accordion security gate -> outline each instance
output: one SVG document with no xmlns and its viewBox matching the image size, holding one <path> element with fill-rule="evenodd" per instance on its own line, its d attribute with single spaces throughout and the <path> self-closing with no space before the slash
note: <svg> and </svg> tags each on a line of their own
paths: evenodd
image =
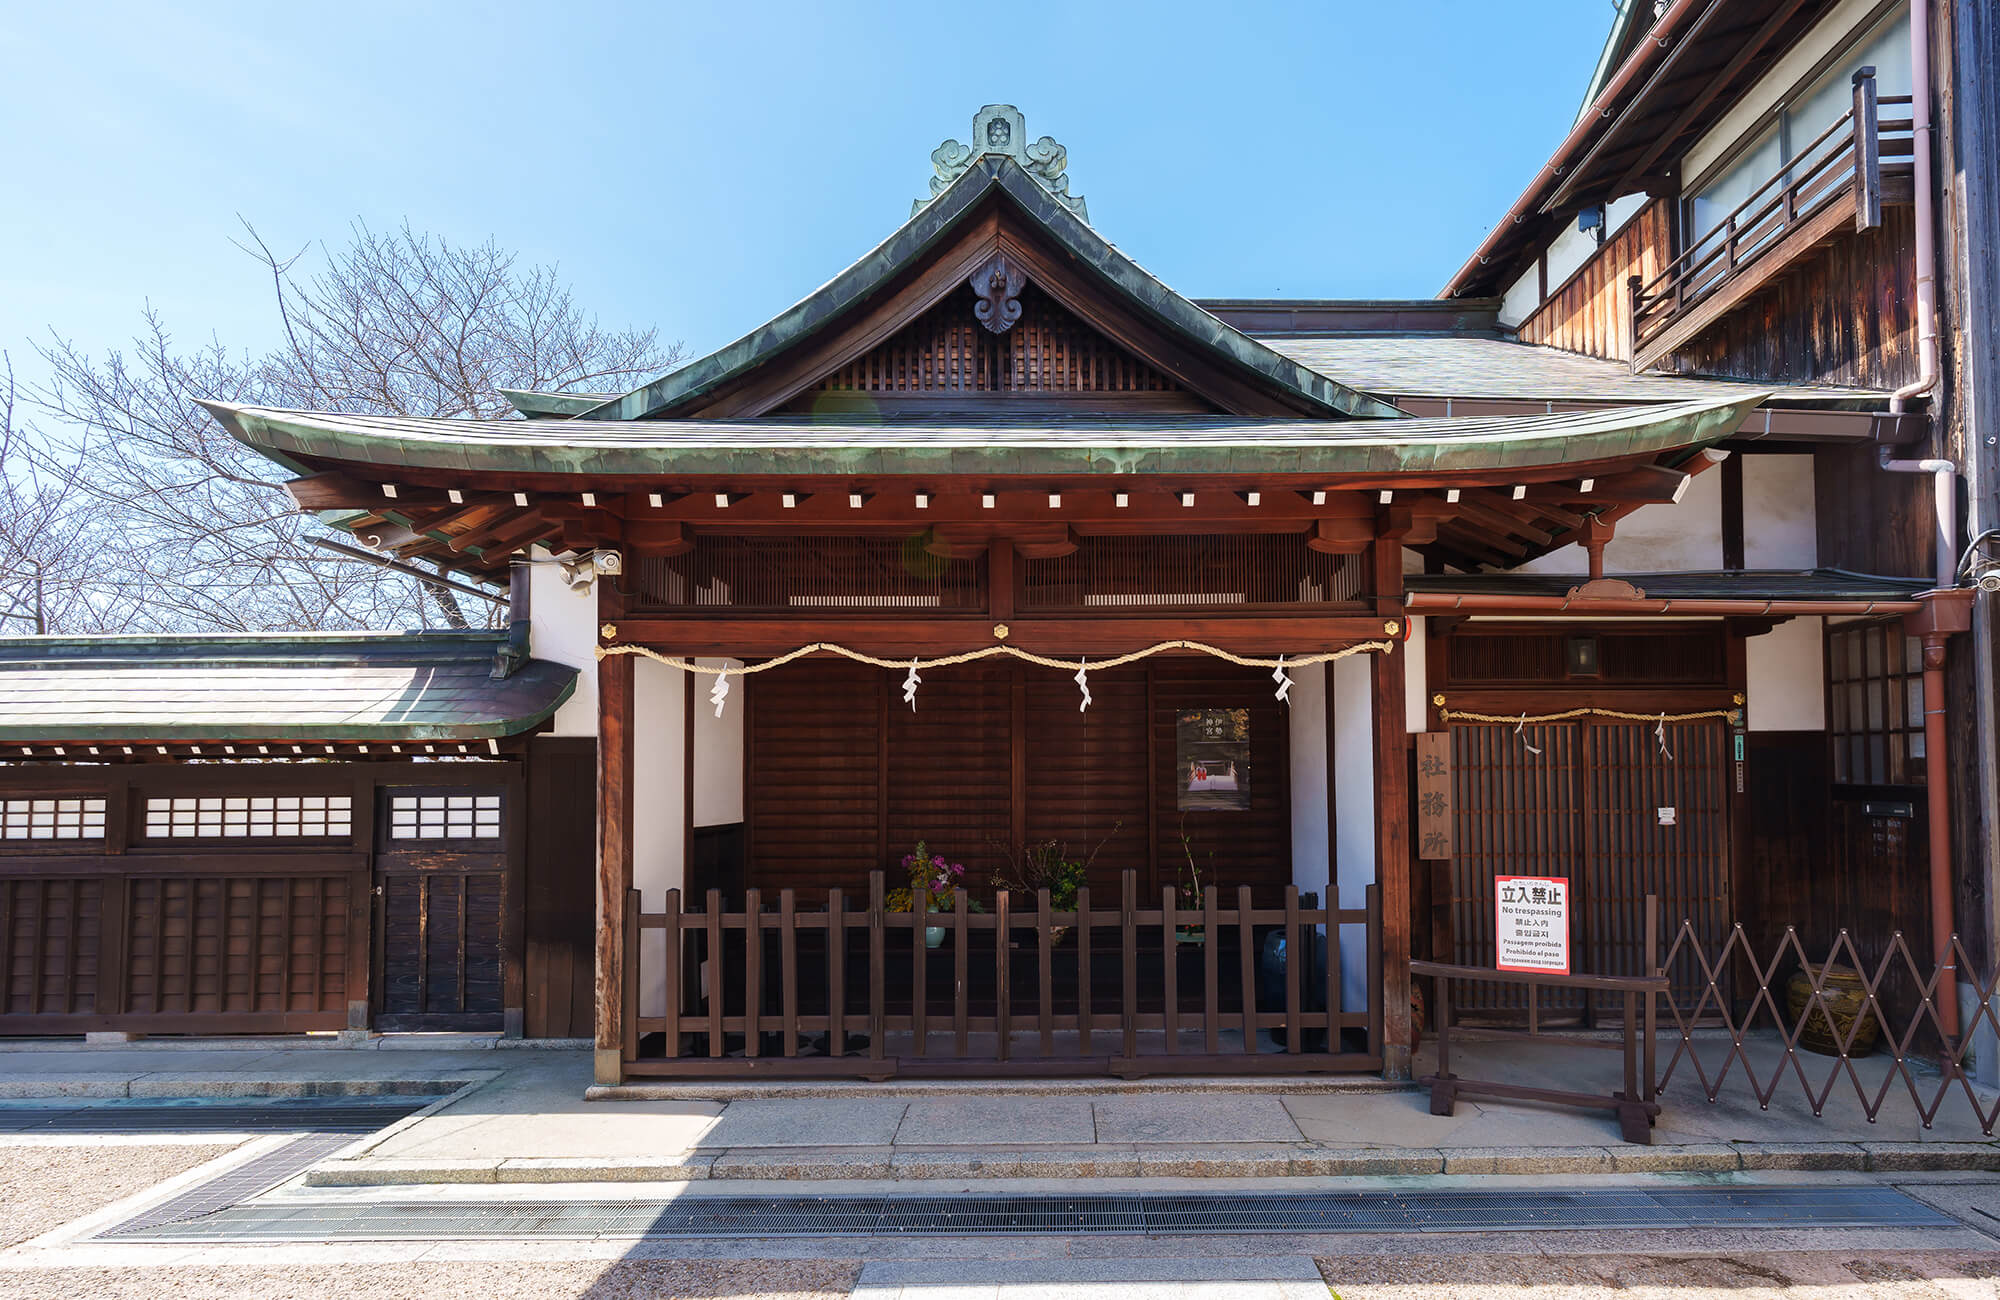
<svg viewBox="0 0 2000 1300">
<path fill-rule="evenodd" d="M 627 925 L 642 941 L 626 950 L 626 996 L 642 1013 L 627 1020 L 624 1048 L 628 1075 L 695 1077 L 937 1077 L 1281 1073 L 1380 1070 L 1382 1040 L 1378 980 L 1368 978 L 1366 999 L 1355 999 L 1340 957 L 1365 955 L 1365 971 L 1379 970 L 1380 901 L 1372 886 L 1366 908 L 1326 910 L 1288 886 L 1280 906 L 1256 907 L 1246 886 L 1226 894 L 1210 885 L 1196 907 L 1183 906 L 1169 889 L 1155 906 L 1141 906 L 1136 872 L 1126 871 L 1116 905 L 1098 906 L 1083 889 L 1073 911 L 1052 911 L 1048 897 L 995 894 L 987 911 L 974 911 L 961 891 L 951 912 L 915 913 L 888 910 L 881 872 L 872 873 L 867 905 L 856 909 L 835 889 L 823 909 L 801 910 L 788 889 L 771 909 L 756 890 L 733 910 L 711 891 L 702 911 L 683 911 L 679 891 L 668 891 L 662 911 L 645 913 L 630 894 Z M 1268 959 L 1279 943 L 1287 960 Z"/>
</svg>

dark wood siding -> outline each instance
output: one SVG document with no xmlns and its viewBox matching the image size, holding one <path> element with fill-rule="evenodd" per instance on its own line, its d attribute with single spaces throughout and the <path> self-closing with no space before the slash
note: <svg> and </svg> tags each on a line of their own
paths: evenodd
<svg viewBox="0 0 2000 1300">
<path fill-rule="evenodd" d="M 1031 666 L 938 669 L 925 673 L 914 713 L 903 703 L 894 673 L 838 662 L 802 662 L 759 677 L 751 684 L 748 773 L 749 883 L 768 892 L 791 886 L 816 903 L 830 886 L 865 892 L 868 871 L 880 866 L 898 886 L 897 863 L 920 837 L 944 857 L 967 864 L 969 877 L 984 892 L 1004 845 L 1056 838 L 1081 857 L 1107 839 L 1091 873 L 1092 888 L 1115 889 L 1121 869 L 1136 869 L 1150 895 L 1175 880 L 1183 826 L 1209 883 L 1255 886 L 1259 899 L 1275 899 L 1291 878 L 1287 718 L 1266 672 L 1192 657 L 1154 659 L 1144 667 L 1091 675 L 1092 707 L 1080 713 L 1078 687 L 1067 675 Z M 1244 812 L 1177 812 L 1173 734 L 1178 709 L 1248 707 L 1252 731 L 1252 807 Z"/>
<path fill-rule="evenodd" d="M 1614 360 L 1629 360 L 1631 353 L 1628 276 L 1638 274 L 1650 283 L 1669 259 L 1671 199 L 1654 199 L 1643 208 L 1561 286 L 1552 286 L 1549 298 L 1517 326 L 1521 341 Z"/>
<path fill-rule="evenodd" d="M 596 788 L 595 739 L 543 737 L 532 742 L 527 773 L 527 851 L 524 875 L 525 975 L 524 1035 L 535 1038 L 591 1037 L 594 1032 L 593 973 L 595 931 L 594 888 Z"/>
<path fill-rule="evenodd" d="M 1675 372 L 1796 383 L 1823 383 L 1892 389 L 1914 380 L 1918 367 L 1915 327 L 1914 243 L 1913 207 L 1897 206 L 1884 209 L 1882 226 L 1861 233 L 1847 231 L 1804 256 L 1684 348 L 1663 360 L 1658 368 Z"/>
<path fill-rule="evenodd" d="M 1868 573 L 1905 576 L 1930 576 L 1936 572 L 1932 483 L 1928 475 L 1892 474 L 1878 469 L 1874 446 L 1818 448 L 1814 453 L 1814 468 L 1817 557 L 1821 565 Z"/>
</svg>

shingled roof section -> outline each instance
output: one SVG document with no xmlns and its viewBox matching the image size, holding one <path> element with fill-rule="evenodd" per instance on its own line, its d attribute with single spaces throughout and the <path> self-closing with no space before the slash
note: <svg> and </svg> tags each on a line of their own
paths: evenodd
<svg viewBox="0 0 2000 1300">
<path fill-rule="evenodd" d="M 1761 393 L 1766 405 L 1862 410 L 1883 410 L 1890 395 L 1885 391 L 1824 385 L 1775 385 L 1630 372 L 1626 364 L 1493 337 L 1436 334 L 1316 336 L 1258 336 L 1260 342 L 1313 370 L 1392 401 L 1408 397 L 1637 403 L 1719 401 Z"/>
<path fill-rule="evenodd" d="M 534 729 L 573 693 L 577 673 L 573 668 L 532 658 L 504 677 L 493 676 L 510 642 L 505 632 L 379 633 L 0 638 L 0 741 L 53 744 L 100 741 L 456 741 L 498 739 Z"/>
</svg>

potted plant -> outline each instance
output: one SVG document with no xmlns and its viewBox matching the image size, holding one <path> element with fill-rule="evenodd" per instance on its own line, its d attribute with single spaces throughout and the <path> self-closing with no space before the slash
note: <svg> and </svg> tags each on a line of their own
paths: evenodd
<svg viewBox="0 0 2000 1300">
<path fill-rule="evenodd" d="M 890 911 L 905 912 L 921 909 L 926 914 L 953 910 L 955 892 L 961 888 L 965 871 L 963 864 L 953 863 L 930 851 L 926 842 L 919 840 L 912 851 L 900 860 L 909 880 L 908 888 L 891 891 L 884 900 Z M 930 948 L 939 947 L 948 931 L 945 926 L 925 926 L 925 945 Z M 976 899 L 968 899 L 969 911 L 984 911 Z"/>
<path fill-rule="evenodd" d="M 1196 859 L 1193 843 L 1186 829 L 1186 820 L 1183 814 L 1179 829 L 1179 839 L 1183 854 L 1183 862 L 1177 865 L 1177 907 L 1184 912 L 1201 912 L 1204 906 L 1203 867 Z M 1176 938 L 1178 943 L 1201 944 L 1206 940 L 1205 925 L 1177 925 Z M 1212 848 L 1204 856 L 1212 875 L 1214 852 Z"/>
<path fill-rule="evenodd" d="M 1083 858 L 1069 855 L 1066 842 L 1054 838 L 1030 843 L 1017 854 L 1007 845 L 1002 855 L 1003 866 L 994 872 L 992 880 L 995 887 L 1023 893 L 1035 899 L 1043 889 L 1049 894 L 1049 907 L 1052 913 L 1075 912 L 1080 889 L 1087 883 L 1089 869 L 1104 846 L 1122 827 L 1122 820 Z M 1051 929 L 1052 942 L 1060 942 L 1071 927 L 1054 925 Z"/>
</svg>

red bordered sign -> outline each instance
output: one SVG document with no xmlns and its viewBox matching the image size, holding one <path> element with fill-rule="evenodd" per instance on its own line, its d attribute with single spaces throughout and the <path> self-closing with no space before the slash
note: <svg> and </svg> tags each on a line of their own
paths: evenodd
<svg viewBox="0 0 2000 1300">
<path fill-rule="evenodd" d="M 1563 975 L 1570 974 L 1570 884 L 1564 877 L 1498 876 L 1495 881 L 1496 968 L 1500 970 Z"/>
</svg>

